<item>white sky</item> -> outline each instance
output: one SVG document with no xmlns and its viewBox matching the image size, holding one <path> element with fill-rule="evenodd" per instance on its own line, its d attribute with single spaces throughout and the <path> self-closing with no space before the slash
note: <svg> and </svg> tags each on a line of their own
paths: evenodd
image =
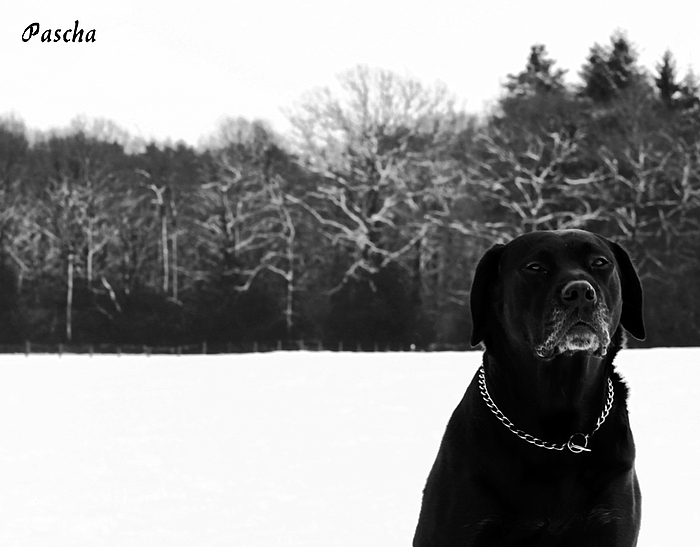
<svg viewBox="0 0 700 547">
<path fill-rule="evenodd" d="M 486 103 L 497 97 L 507 74 L 523 70 L 531 44 L 544 43 L 558 67 L 567 69 L 574 80 L 593 43 L 607 43 L 615 29 L 623 29 L 637 46 L 642 65 L 652 69 L 668 47 L 675 54 L 682 76 L 691 67 L 700 72 L 700 3 L 683 0 L 617 2 L 605 0 L 572 3 L 550 0 L 428 0 L 357 0 L 341 2 L 329 0 L 201 0 L 189 3 L 155 0 L 83 1 L 23 0 L 0 0 L 0 115 L 13 114 L 24 119 L 30 128 L 64 127 L 77 115 L 110 118 L 136 136 L 147 138 L 184 140 L 192 144 L 212 133 L 224 115 L 267 119 L 279 132 L 287 129 L 283 108 L 290 108 L 307 89 L 335 83 L 337 74 L 360 62 L 414 76 L 429 84 L 442 80 L 469 111 L 480 111 Z M 41 43 L 39 36 L 24 44 L 20 38 L 26 26 L 37 21 L 42 29 L 72 28 L 77 18 L 85 31 L 96 28 L 96 43 Z"/>
</svg>

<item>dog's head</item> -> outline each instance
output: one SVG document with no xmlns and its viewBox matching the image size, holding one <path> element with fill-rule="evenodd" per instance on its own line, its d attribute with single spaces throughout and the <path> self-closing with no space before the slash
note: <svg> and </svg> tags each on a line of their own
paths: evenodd
<svg viewBox="0 0 700 547">
<path fill-rule="evenodd" d="M 559 354 L 582 351 L 601 357 L 605 354 L 615 332 L 621 324 L 634 338 L 644 339 L 645 331 L 642 311 L 643 297 L 640 281 L 626 251 L 617 244 L 595 234 L 579 230 L 530 232 L 504 245 L 496 245 L 486 252 L 477 266 L 471 290 L 471 306 L 473 325 L 472 346 L 483 341 L 488 348 L 496 331 L 511 344 L 530 349 L 539 358 L 550 359 Z"/>
</svg>

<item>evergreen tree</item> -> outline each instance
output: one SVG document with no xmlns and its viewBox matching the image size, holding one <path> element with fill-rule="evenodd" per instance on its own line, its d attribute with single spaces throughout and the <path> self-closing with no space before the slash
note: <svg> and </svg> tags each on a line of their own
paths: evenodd
<svg viewBox="0 0 700 547">
<path fill-rule="evenodd" d="M 571 135 L 575 133 L 578 125 L 580 102 L 564 82 L 565 70 L 555 68 L 555 61 L 550 59 L 544 45 L 536 44 L 531 47 L 525 69 L 516 75 L 510 74 L 505 85 L 506 93 L 499 99 L 499 107 L 492 116 L 491 123 L 497 125 L 500 130 L 509 130 L 511 135 L 527 140 L 528 135 L 535 134 L 544 137 L 552 133 L 563 131 Z"/>
<path fill-rule="evenodd" d="M 591 48 L 586 64 L 582 68 L 581 75 L 584 84 L 582 94 L 596 102 L 606 103 L 618 96 L 621 91 L 631 87 L 640 80 L 641 71 L 637 66 L 637 55 L 624 33 L 618 32 L 611 37 L 611 45 L 607 47 L 596 44 Z"/>
<path fill-rule="evenodd" d="M 617 33 L 611 38 L 612 48 L 607 61 L 612 76 L 612 80 L 617 90 L 621 90 L 625 89 L 633 84 L 636 77 L 639 73 L 636 63 L 637 57 L 631 45 L 624 34 Z"/>
<path fill-rule="evenodd" d="M 659 93 L 659 97 L 661 101 L 666 107 L 670 108 L 674 107 L 677 96 L 681 89 L 681 87 L 676 81 L 677 74 L 675 61 L 671 52 L 668 49 L 663 55 L 661 63 L 657 65 L 656 69 L 659 75 L 654 79 Z"/>
<path fill-rule="evenodd" d="M 563 76 L 567 71 L 560 69 L 553 70 L 555 61 L 548 58 L 546 47 L 541 44 L 536 44 L 532 46 L 525 70 L 516 75 L 512 74 L 508 75 L 508 81 L 505 86 L 511 96 L 530 96 L 536 94 L 540 94 L 560 91 L 564 90 Z"/>
</svg>

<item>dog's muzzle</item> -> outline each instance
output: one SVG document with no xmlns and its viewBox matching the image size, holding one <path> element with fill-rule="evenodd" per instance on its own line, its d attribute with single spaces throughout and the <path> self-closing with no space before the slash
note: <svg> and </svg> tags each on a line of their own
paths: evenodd
<svg viewBox="0 0 700 547">
<path fill-rule="evenodd" d="M 544 341 L 535 347 L 535 352 L 540 358 L 549 359 L 561 353 L 580 351 L 591 353 L 598 357 L 604 356 L 611 341 L 611 315 L 604 303 L 598 303 L 591 313 L 582 314 L 578 309 L 566 309 L 559 305 L 553 306 L 546 315 L 548 318 L 545 325 Z"/>
</svg>

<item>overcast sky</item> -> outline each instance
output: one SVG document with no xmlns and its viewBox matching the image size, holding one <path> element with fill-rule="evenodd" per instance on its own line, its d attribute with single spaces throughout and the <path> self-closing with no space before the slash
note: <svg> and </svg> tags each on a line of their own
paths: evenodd
<svg viewBox="0 0 700 547">
<path fill-rule="evenodd" d="M 574 81 L 593 43 L 607 43 L 615 29 L 625 30 L 639 52 L 641 64 L 652 69 L 667 48 L 675 54 L 681 75 L 691 68 L 700 73 L 700 2 L 669 0 L 663 2 L 595 0 L 575 3 L 549 0 L 432 0 L 419 2 L 387 0 L 356 0 L 340 2 L 329 0 L 200 0 L 189 2 L 142 0 L 97 1 L 0 0 L 0 115 L 12 114 L 23 119 L 29 128 L 65 127 L 77 115 L 112 119 L 136 137 L 181 140 L 194 144 L 214 131 L 219 120 L 226 116 L 267 119 L 279 132 L 288 129 L 283 109 L 291 107 L 306 90 L 335 83 L 338 73 L 362 63 L 414 76 L 428 84 L 442 80 L 469 111 L 478 112 L 497 97 L 507 74 L 523 70 L 531 44 L 544 43 L 559 68 L 569 69 L 569 79 Z M 72 29 L 76 18 L 86 33 L 95 28 L 96 43 L 42 43 L 39 35 L 24 43 L 21 36 L 28 25 L 39 22 L 40 30 Z"/>
</svg>

